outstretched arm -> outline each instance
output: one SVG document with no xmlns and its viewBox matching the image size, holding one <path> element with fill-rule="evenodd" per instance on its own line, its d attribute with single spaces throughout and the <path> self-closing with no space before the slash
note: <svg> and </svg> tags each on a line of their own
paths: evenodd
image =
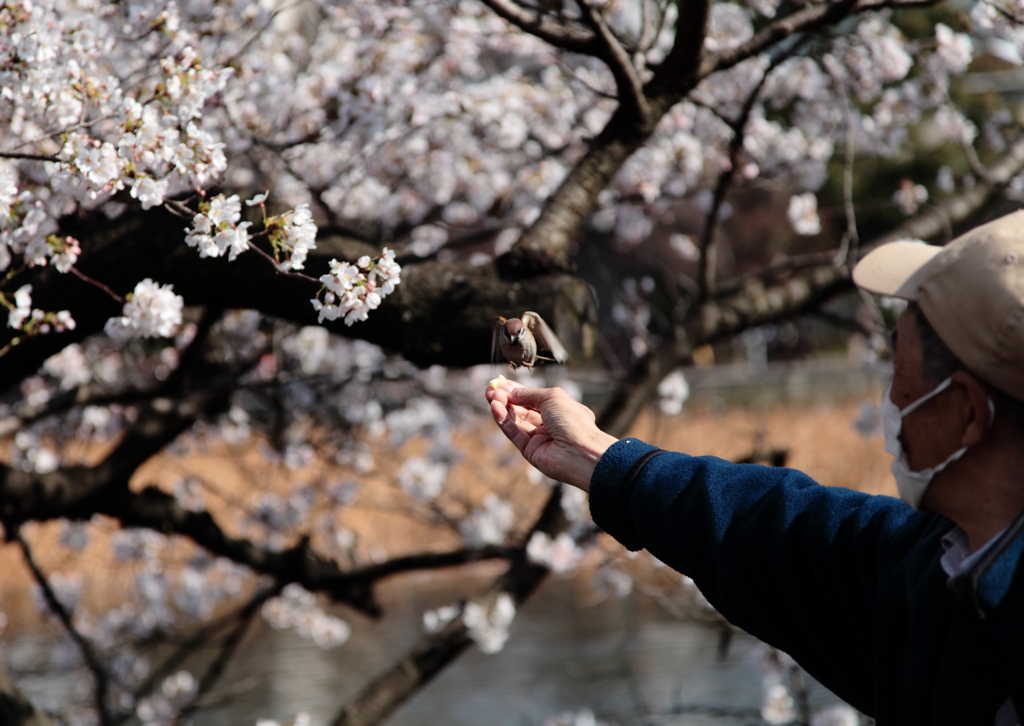
<svg viewBox="0 0 1024 726">
<path fill-rule="evenodd" d="M 904 723 L 927 707 L 927 690 L 914 685 L 931 674 L 904 667 L 903 653 L 916 652 L 915 663 L 935 663 L 938 646 L 934 609 L 921 597 L 907 598 L 908 572 L 915 587 L 938 585 L 938 597 L 948 597 L 940 575 L 934 576 L 939 540 L 950 524 L 936 515 L 917 513 L 897 499 L 820 486 L 805 475 L 790 469 L 734 464 L 720 459 L 665 452 L 636 469 L 635 464 L 655 448 L 633 438 L 619 441 L 597 429 L 592 412 L 559 389 L 528 389 L 510 381 L 487 393 L 494 419 L 527 460 L 548 476 L 589 491 L 591 512 L 595 523 L 631 550 L 646 549 L 669 566 L 692 577 L 708 600 L 734 624 L 790 654 L 814 676 L 860 710 Z"/>
<path fill-rule="evenodd" d="M 519 450 L 526 460 L 548 477 L 589 491 L 590 481 L 596 465 L 604 453 L 618 439 L 601 431 L 595 424 L 595 415 L 590 409 L 574 400 L 561 388 L 537 389 L 527 388 L 513 381 L 502 380 L 498 388 L 488 388 L 486 394 L 494 419 L 502 431 Z"/>
</svg>

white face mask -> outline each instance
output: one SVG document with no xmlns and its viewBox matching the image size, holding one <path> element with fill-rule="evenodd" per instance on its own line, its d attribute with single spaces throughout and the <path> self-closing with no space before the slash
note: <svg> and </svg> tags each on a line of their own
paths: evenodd
<svg viewBox="0 0 1024 726">
<path fill-rule="evenodd" d="M 882 405 L 882 418 L 885 441 L 885 450 L 895 457 L 891 467 L 901 499 L 915 509 L 919 511 L 926 490 L 934 476 L 964 455 L 969 447 L 963 447 L 954 452 L 946 459 L 934 467 L 916 471 L 911 470 L 906 453 L 902 449 L 899 437 L 903 418 L 940 393 L 950 386 L 952 382 L 951 377 L 945 379 L 933 390 L 901 410 L 890 398 L 891 383 L 885 394 Z M 990 415 L 989 426 L 991 426 L 994 416 L 994 405 L 989 398 Z"/>
</svg>

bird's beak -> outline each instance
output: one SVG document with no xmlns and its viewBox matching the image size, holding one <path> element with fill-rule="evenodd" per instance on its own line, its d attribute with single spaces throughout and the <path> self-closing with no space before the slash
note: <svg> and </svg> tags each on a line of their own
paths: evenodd
<svg viewBox="0 0 1024 726">
<path fill-rule="evenodd" d="M 514 345 L 517 341 L 518 336 L 517 335 L 513 335 L 509 337 L 510 342 Z"/>
</svg>

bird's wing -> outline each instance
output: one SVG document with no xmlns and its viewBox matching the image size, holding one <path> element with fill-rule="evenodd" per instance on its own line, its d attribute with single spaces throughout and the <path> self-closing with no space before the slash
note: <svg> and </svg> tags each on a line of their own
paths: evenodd
<svg viewBox="0 0 1024 726">
<path fill-rule="evenodd" d="M 521 318 L 525 326 L 530 329 L 537 341 L 539 348 L 550 351 L 558 363 L 564 363 L 568 358 L 568 353 L 553 331 L 538 313 L 527 311 L 522 314 Z"/>
<path fill-rule="evenodd" d="M 492 322 L 492 333 L 491 364 L 498 362 L 500 354 L 499 340 L 502 329 L 507 319 L 501 316 L 496 316 Z"/>
</svg>

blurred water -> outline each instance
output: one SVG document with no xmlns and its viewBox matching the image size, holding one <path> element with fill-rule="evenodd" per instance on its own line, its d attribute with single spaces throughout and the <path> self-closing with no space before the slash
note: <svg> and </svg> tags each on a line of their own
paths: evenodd
<svg viewBox="0 0 1024 726">
<path fill-rule="evenodd" d="M 762 723 L 757 715 L 763 697 L 762 676 L 755 663 L 760 643 L 742 633 L 733 638 L 724 659 L 718 657 L 720 629 L 716 624 L 675 620 L 650 599 L 635 592 L 623 599 L 598 601 L 584 577 L 549 580 L 518 614 L 505 649 L 492 656 L 472 648 L 404 705 L 387 722 L 396 726 L 417 726 L 426 724 L 532 726 L 562 712 L 588 708 L 614 722 L 725 726 Z M 341 646 L 327 651 L 289 631 L 276 631 L 257 618 L 225 674 L 219 690 L 237 693 L 195 715 L 194 726 L 254 726 L 258 718 L 292 720 L 299 711 L 309 712 L 314 726 L 327 723 L 344 703 L 416 642 L 422 632 L 422 612 L 478 592 L 490 578 L 406 577 L 381 588 L 387 616 L 373 623 L 340 607 L 331 611 L 353 624 L 353 638 Z M 50 705 L 88 699 L 90 681 L 85 674 L 64 669 L 28 676 L 22 669 L 54 644 L 51 635 L 23 633 L 6 641 L 3 656 L 29 697 Z M 835 696 L 812 680 L 809 698 L 814 709 L 839 702 Z M 708 709 L 736 715 L 709 715 Z"/>
<path fill-rule="evenodd" d="M 675 620 L 649 599 L 635 593 L 624 599 L 598 602 L 584 578 L 549 581 L 519 612 L 504 651 L 490 656 L 472 648 L 406 704 L 389 721 L 396 726 L 429 724 L 519 726 L 541 724 L 553 714 L 588 707 L 600 716 L 623 720 L 649 713 L 664 713 L 679 705 L 747 712 L 745 718 L 712 718 L 695 712 L 660 722 L 682 724 L 721 724 L 754 723 L 763 696 L 761 674 L 754 662 L 758 642 L 745 634 L 734 638 L 724 660 L 717 657 L 720 629 L 715 625 Z M 260 622 L 227 675 L 228 682 L 259 676 L 259 684 L 237 699 L 196 718 L 196 726 L 252 726 L 258 717 L 290 719 L 301 709 L 310 713 L 314 724 L 328 723 L 339 707 L 420 638 L 422 610 L 449 603 L 460 594 L 426 579 L 401 583 L 386 592 L 389 616 L 366 627 L 356 621 L 352 640 L 340 647 L 326 652 L 287 631 L 274 631 Z M 810 685 L 813 707 L 837 703 L 838 699 L 818 684 Z"/>
</svg>

